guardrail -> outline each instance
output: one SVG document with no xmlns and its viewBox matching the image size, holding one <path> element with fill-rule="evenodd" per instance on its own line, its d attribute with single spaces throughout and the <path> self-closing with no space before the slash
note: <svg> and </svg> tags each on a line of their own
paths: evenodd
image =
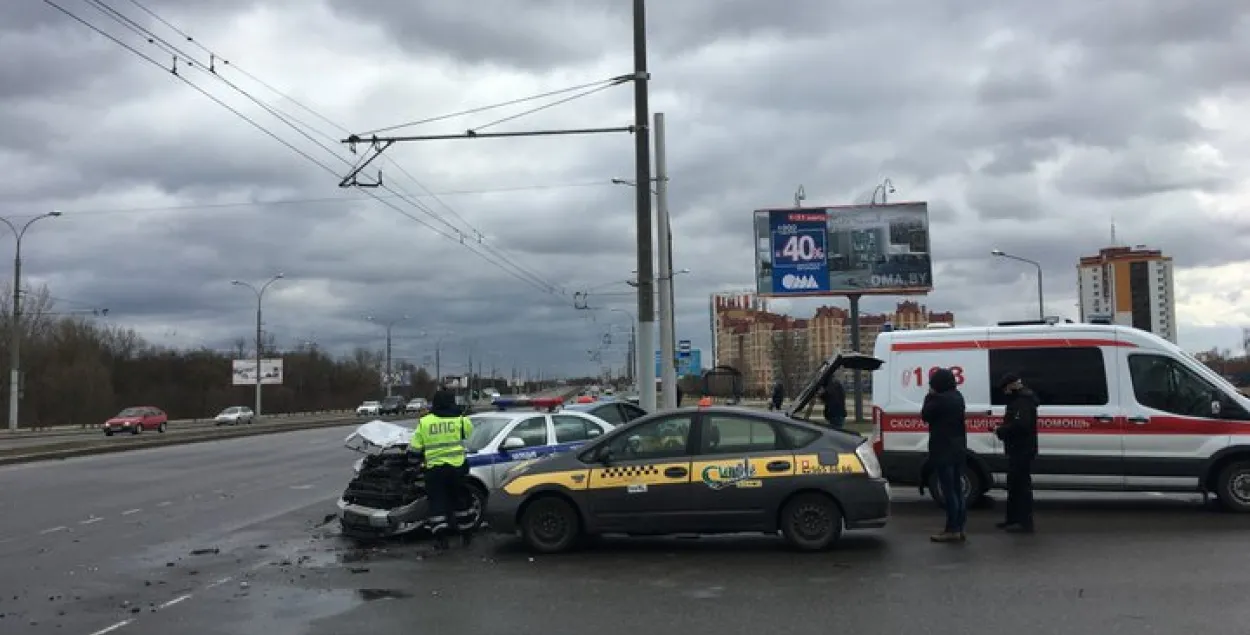
<svg viewBox="0 0 1250 635">
<path fill-rule="evenodd" d="M 86 431 L 97 432 L 104 420 L 88 424 L 68 424 L 45 426 L 36 424 L 32 426 L 22 426 L 15 432 L 0 432 L 0 439 L 34 435 L 41 436 L 50 434 L 75 433 Z M 343 409 L 273 413 L 265 413 L 255 418 L 259 421 L 264 420 L 298 418 L 311 418 L 329 416 L 352 416 L 355 412 L 355 408 Z M 190 424 L 195 425 L 215 422 L 216 414 L 204 417 L 181 419 L 169 419 L 168 425 L 173 426 L 184 424 Z"/>
</svg>

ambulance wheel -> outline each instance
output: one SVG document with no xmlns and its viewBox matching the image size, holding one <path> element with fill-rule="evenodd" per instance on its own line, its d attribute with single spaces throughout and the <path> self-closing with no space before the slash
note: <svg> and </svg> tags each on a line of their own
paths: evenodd
<svg viewBox="0 0 1250 635">
<path fill-rule="evenodd" d="M 1238 461 L 1227 465 L 1220 473 L 1216 482 L 1216 494 L 1221 506 L 1226 510 L 1239 513 L 1250 513 L 1250 461 Z"/>
<path fill-rule="evenodd" d="M 965 464 L 961 480 L 961 490 L 969 508 L 974 508 L 985 494 L 985 489 L 979 474 L 970 464 Z M 940 507 L 944 507 L 945 496 L 939 484 L 936 471 L 929 473 L 927 488 L 933 501 Z"/>
<path fill-rule="evenodd" d="M 579 541 L 582 532 L 579 517 L 572 505 L 565 500 L 556 496 L 546 496 L 529 503 L 522 513 L 519 523 L 522 539 L 531 550 L 541 553 L 556 553 L 569 550 Z"/>
<path fill-rule="evenodd" d="M 788 546 L 801 551 L 820 551 L 829 547 L 840 538 L 843 524 L 842 514 L 836 503 L 826 495 L 813 493 L 802 493 L 789 500 L 783 508 L 780 517 L 780 530 Z"/>
</svg>

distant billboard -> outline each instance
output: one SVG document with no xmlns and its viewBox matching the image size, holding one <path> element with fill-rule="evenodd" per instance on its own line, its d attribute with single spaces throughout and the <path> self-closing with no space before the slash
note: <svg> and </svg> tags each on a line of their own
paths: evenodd
<svg viewBox="0 0 1250 635">
<path fill-rule="evenodd" d="M 232 385 L 256 385 L 257 364 L 255 359 L 247 360 L 234 359 L 232 363 Z M 283 359 L 260 359 L 261 385 L 283 384 Z"/>
<path fill-rule="evenodd" d="M 756 210 L 754 216 L 757 295 L 771 297 L 854 295 L 924 295 L 933 289 L 927 202 L 908 202 L 887 204 Z"/>
</svg>

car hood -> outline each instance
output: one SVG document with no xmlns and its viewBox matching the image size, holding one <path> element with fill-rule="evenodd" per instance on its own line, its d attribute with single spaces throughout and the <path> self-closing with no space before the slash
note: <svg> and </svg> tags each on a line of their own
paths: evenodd
<svg viewBox="0 0 1250 635">
<path fill-rule="evenodd" d="M 376 455 L 390 448 L 405 446 L 410 442 L 414 430 L 404 426 L 379 420 L 375 420 L 361 425 L 344 440 L 345 447 L 365 454 Z"/>
<path fill-rule="evenodd" d="M 854 353 L 835 353 L 823 363 L 812 376 L 786 412 L 791 418 L 806 418 L 816 398 L 835 372 L 841 368 L 873 372 L 883 365 L 884 361 L 869 355 Z"/>
</svg>

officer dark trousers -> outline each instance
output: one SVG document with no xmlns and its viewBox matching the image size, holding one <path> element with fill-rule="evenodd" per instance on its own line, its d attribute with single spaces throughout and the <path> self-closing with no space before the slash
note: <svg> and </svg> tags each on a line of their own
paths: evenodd
<svg viewBox="0 0 1250 635">
<path fill-rule="evenodd" d="M 461 535 L 463 544 L 468 545 L 472 539 L 472 527 L 473 523 L 472 500 L 469 490 L 468 478 L 469 474 L 469 467 L 467 462 L 457 469 L 457 476 L 455 484 L 455 520 L 457 532 Z"/>
<path fill-rule="evenodd" d="M 1033 457 L 1027 456 L 1009 456 L 1007 470 L 1007 485 L 1008 493 L 1006 514 L 1006 523 L 1015 524 L 1027 529 L 1033 529 L 1033 491 L 1031 474 Z"/>
<path fill-rule="evenodd" d="M 425 474 L 425 485 L 430 507 L 429 526 L 437 542 L 441 545 L 445 544 L 447 534 L 456 532 L 456 526 L 452 519 L 458 502 L 460 474 L 457 466 L 439 465 L 428 468 Z"/>
</svg>

